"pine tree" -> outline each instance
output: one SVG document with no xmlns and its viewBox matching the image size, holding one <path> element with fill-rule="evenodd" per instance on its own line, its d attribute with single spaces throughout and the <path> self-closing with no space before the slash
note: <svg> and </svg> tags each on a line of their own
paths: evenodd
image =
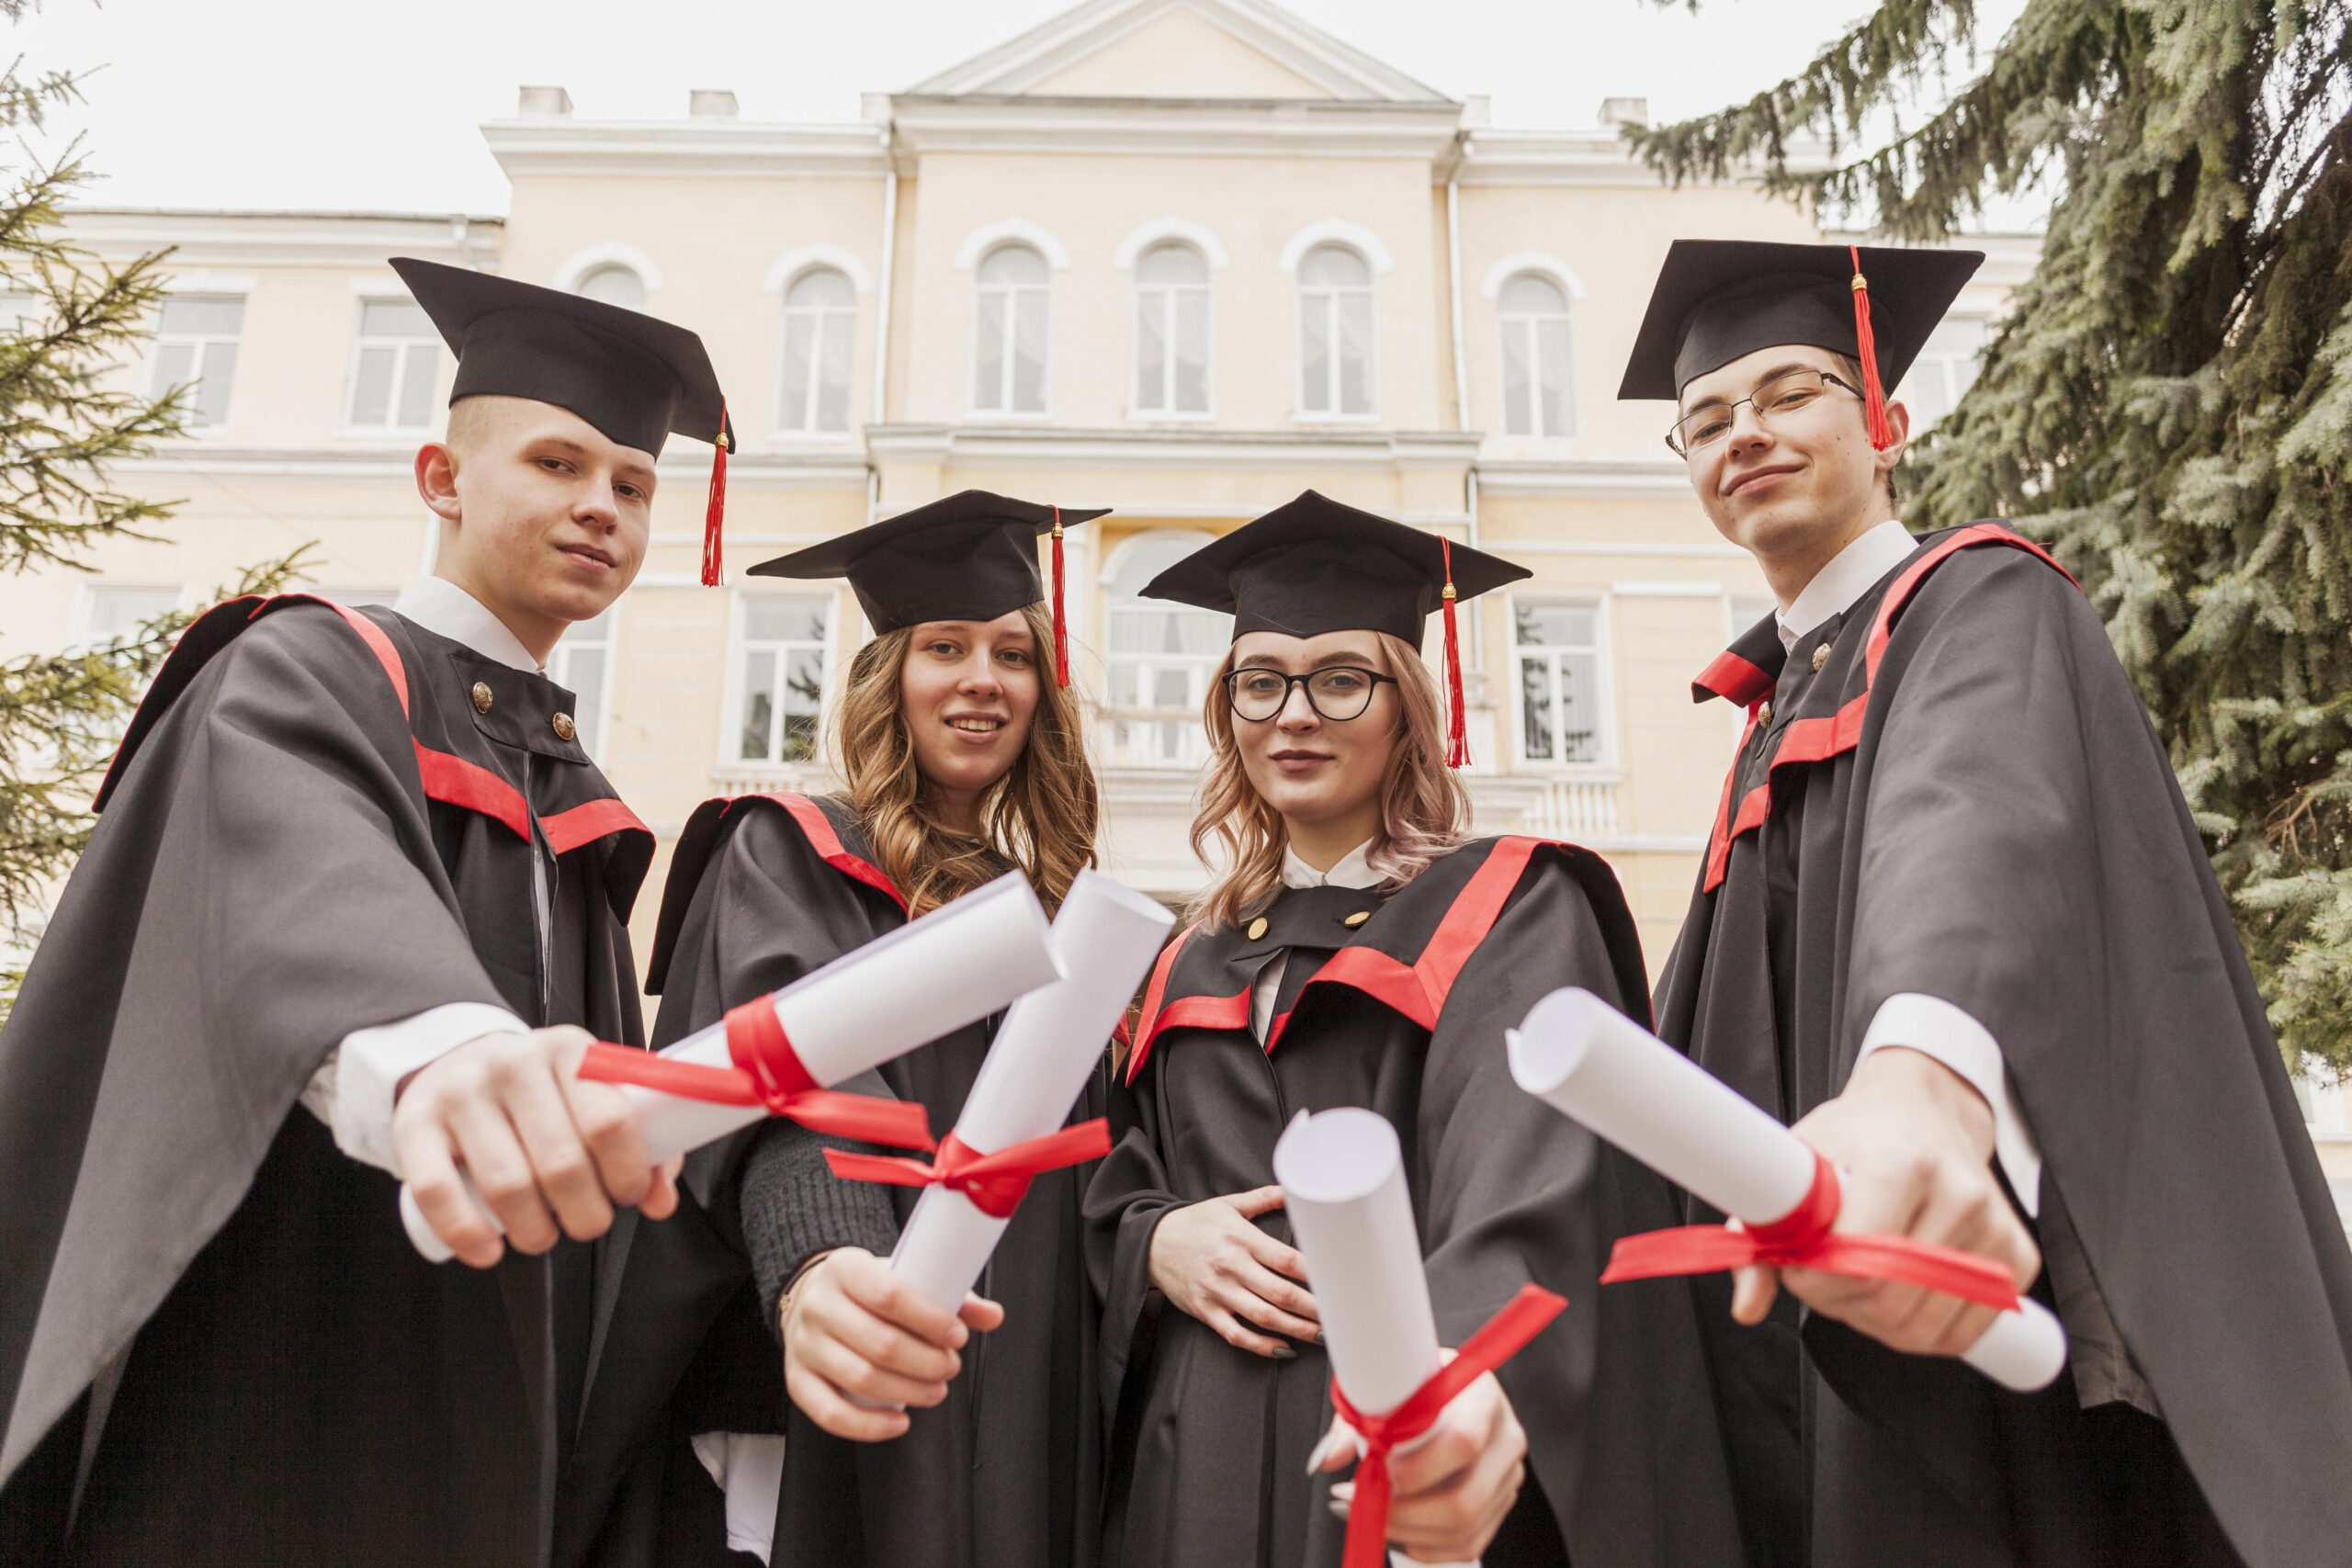
<svg viewBox="0 0 2352 1568">
<path fill-rule="evenodd" d="M 25 152 L 17 166 L 0 173 L 0 293 L 17 310 L 0 314 L 0 572 L 87 570 L 88 551 L 107 537 L 149 537 L 171 508 L 115 488 L 107 469 L 181 431 L 180 394 L 144 399 L 111 385 L 113 367 L 136 356 L 163 289 L 164 254 L 146 254 L 123 266 L 108 265 L 72 244 L 62 233 L 61 205 L 91 177 L 77 146 L 51 160 Z M 27 921 L 85 843 L 94 820 L 87 808 L 94 786 L 134 705 L 186 617 L 174 615 L 106 645 L 58 654 L 21 654 L 0 660 L 0 1018 L 3 1021 L 33 935 Z M 24 74 L 21 62 L 0 75 L 0 130 L 39 129 L 45 113 L 76 96 L 71 73 Z M 252 571 L 232 591 L 259 591 L 280 583 L 300 563 L 291 558 Z M 25 0 L 0 0 L 0 17 L 19 19 Z"/>
<path fill-rule="evenodd" d="M 1640 153 L 1674 183 L 1759 171 L 1767 186 L 1838 222 L 1869 223 L 1896 241 L 1939 242 L 2001 197 L 2052 197 L 2043 251 L 1965 400 L 1925 444 L 1909 481 L 1909 522 L 1928 528 L 1999 516 L 2047 543 L 2083 582 L 2172 752 L 2290 1061 L 2309 1069 L 2352 1070 L 2352 0 L 2034 0 L 1997 44 L 1978 56 L 1970 0 L 1888 0 L 1792 77 L 1722 113 L 1628 134 Z M 1964 66 L 1977 73 L 1923 110 L 1917 107 Z"/>
</svg>

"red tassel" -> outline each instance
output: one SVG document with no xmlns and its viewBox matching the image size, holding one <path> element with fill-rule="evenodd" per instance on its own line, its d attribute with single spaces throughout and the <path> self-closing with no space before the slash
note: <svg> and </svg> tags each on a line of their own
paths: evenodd
<svg viewBox="0 0 2352 1568">
<path fill-rule="evenodd" d="M 1866 277 L 1862 274 L 1858 246 L 1849 245 L 1855 271 L 1851 282 L 1859 359 L 1862 375 L 1867 430 L 1873 450 L 1884 450 L 1895 442 L 1887 412 L 1885 392 L 1880 378 Z"/>
<path fill-rule="evenodd" d="M 719 586 L 723 570 L 722 537 L 729 437 L 725 408 L 723 402 L 721 426 L 715 439 L 715 452 L 707 508 L 705 535 L 700 580 L 703 586 Z"/>
<path fill-rule="evenodd" d="M 1466 739 L 1466 720 L 1463 677 L 1461 669 L 1456 607 L 1457 593 L 1451 573 L 1451 542 L 1441 538 L 1445 581 L 1442 592 L 1443 624 L 1448 687 L 1449 729 L 1446 765 L 1453 770 L 1466 766 L 1470 761 Z"/>
<path fill-rule="evenodd" d="M 1057 504 L 1053 509 L 1051 559 L 1053 580 L 1051 603 L 1054 642 L 1055 668 L 1057 686 L 1066 688 L 1069 683 L 1067 626 L 1065 613 L 1065 568 L 1063 531 Z"/>
</svg>

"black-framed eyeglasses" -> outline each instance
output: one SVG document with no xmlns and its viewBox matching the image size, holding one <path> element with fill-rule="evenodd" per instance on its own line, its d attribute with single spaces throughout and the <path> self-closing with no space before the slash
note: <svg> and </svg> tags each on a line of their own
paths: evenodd
<svg viewBox="0 0 2352 1568">
<path fill-rule="evenodd" d="M 1818 400 L 1833 386 L 1862 398 L 1862 392 L 1829 371 L 1805 367 L 1777 376 L 1758 384 L 1748 396 L 1727 403 L 1710 403 L 1682 417 L 1668 433 L 1666 442 L 1674 452 L 1686 457 L 1725 438 L 1732 428 L 1737 408 L 1746 403 L 1754 409 L 1758 423 L 1770 426 L 1775 420 L 1792 417 Z"/>
<path fill-rule="evenodd" d="M 1361 667 L 1331 664 L 1303 674 L 1287 674 L 1269 668 L 1250 667 L 1233 671 L 1222 678 L 1229 706 L 1238 716 L 1256 723 L 1273 718 L 1283 709 L 1293 687 L 1305 686 L 1311 709 L 1326 721 L 1349 721 L 1364 714 L 1379 683 L 1396 683 L 1395 678 Z"/>
</svg>

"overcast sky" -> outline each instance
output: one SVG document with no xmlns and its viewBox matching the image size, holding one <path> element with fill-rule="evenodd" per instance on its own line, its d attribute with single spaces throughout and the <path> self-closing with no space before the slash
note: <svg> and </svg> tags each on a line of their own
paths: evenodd
<svg viewBox="0 0 2352 1568">
<path fill-rule="evenodd" d="M 84 199 L 109 205 L 504 212 L 508 187 L 478 135 L 481 121 L 511 115 L 521 83 L 564 85 L 584 118 L 678 118 L 693 87 L 732 88 L 747 119 L 854 121 L 860 92 L 901 90 L 1067 8 L 1067 0 L 405 0 L 363 7 L 340 0 L 35 0 L 41 9 L 12 30 L 28 69 L 101 67 L 85 83 L 87 104 L 58 117 L 57 129 L 85 131 L 93 164 L 108 177 Z M 1629 0 L 1287 0 L 1291 11 L 1452 96 L 1491 94 L 1497 125 L 1545 128 L 1591 125 L 1604 96 L 1647 96 L 1656 117 L 1681 117 L 1725 106 L 1787 74 L 1869 9 L 1870 0 L 1705 0 L 1696 17 L 1679 3 Z M 1987 42 L 2007 26 L 2023 0 L 1980 0 Z"/>
</svg>

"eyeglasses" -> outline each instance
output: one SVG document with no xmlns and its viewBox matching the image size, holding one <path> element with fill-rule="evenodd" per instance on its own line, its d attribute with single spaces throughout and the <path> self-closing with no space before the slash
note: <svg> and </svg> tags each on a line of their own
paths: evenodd
<svg viewBox="0 0 2352 1568">
<path fill-rule="evenodd" d="M 1325 720 L 1340 722 L 1361 716 L 1366 710 L 1379 683 L 1397 683 L 1394 678 L 1360 667 L 1333 664 L 1299 676 L 1257 666 L 1231 671 L 1223 678 L 1229 706 L 1238 716 L 1254 723 L 1272 719 L 1283 709 L 1293 687 L 1305 686 L 1311 709 Z"/>
<path fill-rule="evenodd" d="M 1679 419 L 1665 437 L 1674 452 L 1686 457 L 1724 439 L 1731 432 L 1736 409 L 1744 403 L 1753 407 L 1758 424 L 1769 425 L 1793 416 L 1817 401 L 1833 385 L 1860 398 L 1862 393 L 1838 376 L 1823 370 L 1804 367 L 1758 384 L 1749 396 L 1726 403 L 1711 403 Z"/>
</svg>

